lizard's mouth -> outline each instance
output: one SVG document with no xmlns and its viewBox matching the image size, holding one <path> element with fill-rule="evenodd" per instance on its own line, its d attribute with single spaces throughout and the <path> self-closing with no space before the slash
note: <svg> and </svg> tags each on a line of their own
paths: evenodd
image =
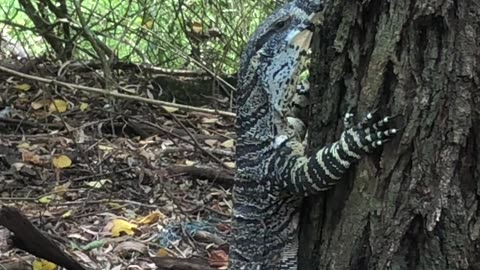
<svg viewBox="0 0 480 270">
<path fill-rule="evenodd" d="M 317 26 L 321 24 L 323 20 L 323 13 L 321 12 L 318 12 L 314 13 L 309 16 L 309 20 L 312 25 Z"/>
<path fill-rule="evenodd" d="M 309 49 L 310 47 L 311 42 L 313 34 L 312 30 L 306 29 L 305 30 L 299 31 L 291 35 L 291 39 L 289 40 L 289 44 L 294 47 L 300 49 L 300 51 L 305 51 Z"/>
</svg>

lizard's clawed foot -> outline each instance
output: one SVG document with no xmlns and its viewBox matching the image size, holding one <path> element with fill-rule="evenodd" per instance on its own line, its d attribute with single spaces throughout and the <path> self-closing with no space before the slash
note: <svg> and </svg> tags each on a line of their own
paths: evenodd
<svg viewBox="0 0 480 270">
<path fill-rule="evenodd" d="M 349 113 L 346 113 L 343 120 L 344 122 L 344 129 L 346 130 L 352 128 L 354 125 L 354 115 L 355 114 L 347 112 Z"/>
<path fill-rule="evenodd" d="M 369 113 L 362 121 L 356 125 L 353 124 L 353 114 L 347 113 L 344 118 L 344 125 L 348 128 L 346 131 L 346 136 L 347 143 L 352 150 L 362 150 L 365 152 L 370 153 L 375 149 L 380 147 L 391 138 L 398 133 L 398 129 L 388 127 L 389 125 L 395 117 L 386 116 L 380 119 L 376 111 Z"/>
</svg>

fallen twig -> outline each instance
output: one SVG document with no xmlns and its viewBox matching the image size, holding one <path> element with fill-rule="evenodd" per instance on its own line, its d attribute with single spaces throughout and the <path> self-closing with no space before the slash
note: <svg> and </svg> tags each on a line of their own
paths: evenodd
<svg viewBox="0 0 480 270">
<path fill-rule="evenodd" d="M 186 165 L 170 165 L 165 169 L 171 174 L 181 174 L 181 173 L 185 174 L 202 179 L 206 179 L 213 182 L 213 181 L 223 186 L 228 188 L 233 185 L 234 175 L 233 171 L 231 170 L 211 166 L 199 165 L 188 166 Z"/>
<path fill-rule="evenodd" d="M 212 109 L 202 108 L 186 105 L 151 99 L 145 98 L 138 96 L 131 95 L 113 92 L 102 89 L 96 88 L 73 84 L 55 80 L 56 79 L 49 79 L 27 74 L 16 71 L 5 67 L 0 65 L 0 71 L 1 71 L 20 77 L 36 81 L 43 83 L 59 85 L 71 89 L 75 89 L 110 96 L 153 104 L 156 105 L 173 107 L 188 111 L 193 111 L 214 114 L 230 117 L 235 117 L 235 113 L 231 112 Z"/>
<path fill-rule="evenodd" d="M 70 270 L 84 270 L 86 269 L 64 252 L 49 238 L 34 226 L 18 209 L 5 206 L 0 211 L 0 224 L 8 229 L 15 234 L 12 238 L 13 242 L 16 247 L 26 251 L 29 253 L 64 267 Z"/>
</svg>

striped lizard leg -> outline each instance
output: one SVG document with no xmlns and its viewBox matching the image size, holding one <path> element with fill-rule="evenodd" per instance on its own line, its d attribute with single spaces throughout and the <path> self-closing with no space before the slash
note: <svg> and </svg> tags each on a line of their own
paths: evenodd
<svg viewBox="0 0 480 270">
<path fill-rule="evenodd" d="M 353 117 L 350 115 L 346 115 L 347 128 L 342 134 L 339 140 L 330 145 L 323 147 L 314 154 L 308 157 L 304 155 L 304 147 L 298 140 L 290 139 L 286 139 L 282 140 L 277 138 L 276 144 L 278 149 L 276 157 L 274 161 L 275 182 L 278 189 L 300 194 L 314 193 L 331 188 L 345 173 L 352 164 L 360 160 L 364 154 L 369 153 L 380 147 L 393 136 L 398 132 L 395 128 L 387 128 L 393 117 L 385 117 L 379 120 L 376 113 L 369 113 L 361 122 L 355 125 L 352 122 Z"/>
</svg>

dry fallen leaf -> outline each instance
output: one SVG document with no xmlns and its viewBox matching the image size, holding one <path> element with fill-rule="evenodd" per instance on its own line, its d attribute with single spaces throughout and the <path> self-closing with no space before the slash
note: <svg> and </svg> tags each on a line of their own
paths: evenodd
<svg viewBox="0 0 480 270">
<path fill-rule="evenodd" d="M 116 149 L 112 146 L 111 145 L 99 144 L 98 147 L 98 149 L 106 152 L 110 152 L 111 151 Z"/>
<path fill-rule="evenodd" d="M 23 142 L 17 145 L 18 150 L 19 149 L 31 149 L 31 145 L 27 142 Z"/>
<path fill-rule="evenodd" d="M 164 219 L 165 219 L 166 216 L 163 213 L 156 211 L 157 212 L 153 212 L 148 215 L 147 216 L 138 218 L 135 222 L 142 225 L 152 224 Z"/>
<path fill-rule="evenodd" d="M 47 106 L 50 104 L 50 101 L 45 99 L 39 99 L 41 100 L 37 100 L 31 103 L 31 105 L 32 109 L 37 110 Z"/>
<path fill-rule="evenodd" d="M 22 84 L 17 85 L 16 84 L 15 89 L 23 91 L 27 91 L 31 89 L 31 85 L 24 83 Z"/>
<path fill-rule="evenodd" d="M 221 144 L 223 147 L 228 148 L 232 148 L 234 145 L 234 140 L 232 139 L 230 139 L 226 141 Z"/>
<path fill-rule="evenodd" d="M 208 139 L 204 141 L 205 143 L 206 144 L 210 146 L 210 147 L 214 147 L 218 142 L 218 140 L 210 139 Z"/>
<path fill-rule="evenodd" d="M 219 119 L 217 118 L 208 118 L 206 117 L 201 119 L 201 123 L 206 124 L 213 124 L 219 121 Z"/>
<path fill-rule="evenodd" d="M 81 109 L 79 110 L 83 112 L 86 111 L 88 109 L 89 105 L 88 103 L 81 102 L 79 108 Z"/>
<path fill-rule="evenodd" d="M 55 264 L 43 259 L 36 259 L 32 264 L 32 269 L 35 270 L 53 270 L 57 269 L 57 265 L 55 265 Z"/>
<path fill-rule="evenodd" d="M 60 99 L 56 99 L 52 102 L 50 103 L 49 108 L 49 112 L 58 112 L 62 113 L 66 111 L 68 106 L 66 101 Z"/>
<path fill-rule="evenodd" d="M 54 191 L 55 193 L 59 195 L 63 195 L 66 191 L 67 193 L 69 186 L 70 188 L 71 182 L 67 181 L 69 182 L 63 183 L 65 184 L 55 186 Z"/>
<path fill-rule="evenodd" d="M 113 182 L 109 179 L 100 179 L 102 180 L 95 181 L 91 181 L 86 183 L 87 186 L 98 189 L 103 187 L 105 184 Z"/>
<path fill-rule="evenodd" d="M 73 211 L 71 209 L 67 211 L 62 215 L 62 218 L 68 218 L 72 216 Z"/>
<path fill-rule="evenodd" d="M 125 234 L 130 235 L 134 235 L 135 231 L 138 227 L 136 224 L 133 224 L 126 221 L 122 219 L 116 219 L 112 221 L 113 225 L 111 231 L 112 236 L 114 237 L 118 237 L 122 235 L 122 233 Z"/>
<path fill-rule="evenodd" d="M 172 256 L 172 253 L 166 249 L 165 248 L 161 248 L 157 251 L 156 255 L 160 257 L 167 257 Z"/>
<path fill-rule="evenodd" d="M 172 113 L 179 110 L 178 108 L 169 106 L 160 106 L 167 112 Z"/>
<path fill-rule="evenodd" d="M 214 250 L 209 253 L 209 262 L 210 266 L 218 268 L 219 267 L 226 267 L 228 264 L 228 254 L 222 250 Z"/>
<path fill-rule="evenodd" d="M 186 160 L 185 159 L 185 164 L 188 166 L 192 166 L 196 164 L 197 162 L 196 161 Z"/>
<path fill-rule="evenodd" d="M 35 164 L 42 164 L 44 163 L 41 159 L 39 155 L 36 154 L 27 150 L 22 149 L 21 151 L 22 155 L 22 160 L 25 161 Z"/>
<path fill-rule="evenodd" d="M 67 156 L 65 155 L 57 155 L 59 156 L 55 156 L 52 160 L 52 163 L 54 167 L 59 169 L 66 168 L 70 167 L 72 163 L 71 159 Z"/>
<path fill-rule="evenodd" d="M 225 165 L 229 168 L 234 169 L 236 167 L 235 162 L 224 162 Z"/>
<path fill-rule="evenodd" d="M 42 197 L 38 199 L 38 203 L 39 202 L 43 204 L 48 204 L 57 199 L 59 197 L 55 194 L 50 194 L 48 195 L 42 196 Z"/>
</svg>

